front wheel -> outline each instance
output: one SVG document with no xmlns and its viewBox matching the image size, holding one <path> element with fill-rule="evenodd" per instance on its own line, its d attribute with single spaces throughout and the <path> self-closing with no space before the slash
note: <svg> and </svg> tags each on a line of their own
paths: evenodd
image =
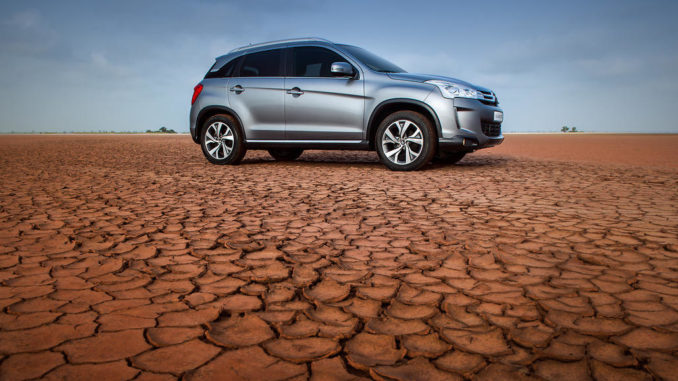
<svg viewBox="0 0 678 381">
<path fill-rule="evenodd" d="M 436 136 L 430 121 L 421 114 L 411 111 L 399 111 L 388 116 L 382 121 L 376 132 L 376 148 L 381 160 L 389 169 L 399 171 L 407 171 L 419 169 L 431 161 L 435 153 L 435 140 Z"/>
<path fill-rule="evenodd" d="M 211 117 L 204 123 L 201 134 L 201 144 L 204 155 L 211 163 L 220 165 L 231 164 L 238 164 L 244 156 L 246 152 L 243 136 L 237 122 L 231 117 L 224 114 L 220 114 Z"/>
<path fill-rule="evenodd" d="M 281 149 L 269 149 L 268 151 L 271 156 L 278 161 L 292 161 L 296 159 L 303 153 L 303 149 L 291 148 L 285 148 Z"/>
</svg>

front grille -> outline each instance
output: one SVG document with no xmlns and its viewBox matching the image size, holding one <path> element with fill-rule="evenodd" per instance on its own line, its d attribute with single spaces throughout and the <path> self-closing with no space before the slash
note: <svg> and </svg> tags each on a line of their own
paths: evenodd
<svg viewBox="0 0 678 381">
<path fill-rule="evenodd" d="M 497 137 L 501 135 L 501 124 L 497 123 L 495 123 L 481 122 L 481 126 L 483 134 L 489 137 Z"/>
<path fill-rule="evenodd" d="M 493 92 L 479 90 L 480 94 L 482 94 L 483 98 L 479 100 L 484 104 L 491 105 L 495 105 L 495 107 L 498 103 L 498 101 L 496 96 Z"/>
</svg>

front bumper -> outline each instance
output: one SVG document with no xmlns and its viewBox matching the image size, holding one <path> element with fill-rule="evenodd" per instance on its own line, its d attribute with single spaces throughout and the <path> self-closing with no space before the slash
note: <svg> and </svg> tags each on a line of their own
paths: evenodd
<svg viewBox="0 0 678 381">
<path fill-rule="evenodd" d="M 471 152 L 483 148 L 487 148 L 501 144 L 504 140 L 503 136 L 498 138 L 495 137 L 487 139 L 485 143 L 481 145 L 475 137 L 466 137 L 459 136 L 451 138 L 440 138 L 438 142 L 438 150 L 444 152 Z"/>
<path fill-rule="evenodd" d="M 455 123 L 457 128 L 451 136 L 444 136 L 439 139 L 439 150 L 447 152 L 468 152 L 483 148 L 487 148 L 501 144 L 504 139 L 501 129 L 501 124 L 503 120 L 495 121 L 495 112 L 501 112 L 503 117 L 503 110 L 496 106 L 486 104 L 474 99 L 456 98 L 453 101 Z"/>
</svg>

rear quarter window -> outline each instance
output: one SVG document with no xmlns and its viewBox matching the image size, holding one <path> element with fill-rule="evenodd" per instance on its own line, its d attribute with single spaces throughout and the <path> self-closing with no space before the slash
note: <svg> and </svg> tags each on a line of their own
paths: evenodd
<svg viewBox="0 0 678 381">
<path fill-rule="evenodd" d="M 238 57 L 228 62 L 224 65 L 219 68 L 215 68 L 219 62 L 215 62 L 215 63 L 205 76 L 205 78 L 220 78 L 231 77 L 238 63 L 242 57 Z"/>
</svg>

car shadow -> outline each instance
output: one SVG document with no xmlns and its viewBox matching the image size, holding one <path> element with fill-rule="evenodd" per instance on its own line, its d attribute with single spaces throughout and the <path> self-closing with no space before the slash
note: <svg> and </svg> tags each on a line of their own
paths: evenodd
<svg viewBox="0 0 678 381">
<path fill-rule="evenodd" d="M 502 167 L 514 159 L 503 156 L 493 155 L 483 155 L 473 156 L 472 154 L 467 156 L 457 163 L 452 164 L 441 162 L 434 162 L 425 168 L 434 169 L 452 167 L 468 168 L 479 167 Z"/>
<path fill-rule="evenodd" d="M 271 159 L 251 158 L 253 159 L 245 159 L 241 161 L 239 165 L 244 166 L 275 165 L 315 166 L 322 165 L 336 167 L 354 167 L 359 166 L 368 168 L 370 167 L 379 168 L 384 165 L 377 161 L 355 160 L 334 160 L 312 159 L 300 158 L 293 161 L 278 161 Z"/>
<path fill-rule="evenodd" d="M 320 151 L 316 152 L 305 152 L 301 157 L 296 160 L 288 162 L 280 162 L 267 156 L 259 155 L 252 157 L 246 157 L 239 165 L 269 165 L 274 164 L 278 165 L 291 164 L 299 166 L 316 166 L 320 164 L 335 167 L 343 167 L 347 166 L 352 167 L 358 166 L 367 168 L 371 167 L 380 168 L 385 168 L 379 159 L 376 153 L 372 152 L 356 151 Z M 469 155 L 456 164 L 433 162 L 428 165 L 423 167 L 420 171 L 448 168 L 498 167 L 502 166 L 512 160 L 503 156 L 489 155 L 475 156 Z"/>
</svg>

